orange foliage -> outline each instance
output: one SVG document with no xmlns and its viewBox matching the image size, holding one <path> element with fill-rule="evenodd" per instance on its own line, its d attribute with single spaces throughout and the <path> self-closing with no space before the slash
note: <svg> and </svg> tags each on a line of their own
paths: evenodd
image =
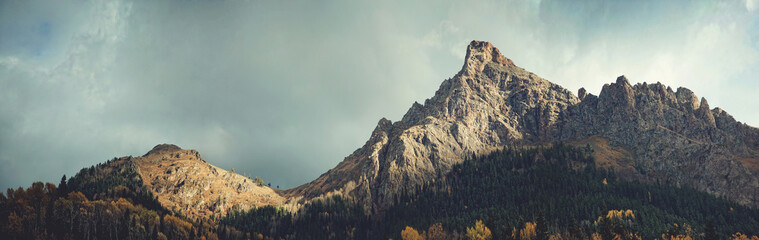
<svg viewBox="0 0 759 240">
<path fill-rule="evenodd" d="M 409 226 L 405 226 L 407 227 L 401 232 L 401 238 L 404 240 L 424 240 L 423 236 L 416 230 L 413 228 Z"/>
<path fill-rule="evenodd" d="M 733 234 L 730 239 L 733 240 L 759 240 L 759 237 L 755 236 L 748 237 L 750 236 L 746 235 L 745 235 L 739 232 L 734 234 Z"/>
<path fill-rule="evenodd" d="M 427 231 L 427 239 L 430 240 L 443 240 L 448 239 L 448 235 L 443 228 L 441 223 L 435 223 L 431 225 L 430 226 Z"/>
</svg>

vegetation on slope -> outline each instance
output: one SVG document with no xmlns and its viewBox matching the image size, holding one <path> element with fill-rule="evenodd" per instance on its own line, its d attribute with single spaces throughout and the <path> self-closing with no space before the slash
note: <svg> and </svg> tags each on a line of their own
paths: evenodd
<svg viewBox="0 0 759 240">
<path fill-rule="evenodd" d="M 143 185 L 128 157 L 109 161 L 103 164 L 82 169 L 78 174 L 67 181 L 64 175 L 58 186 L 50 183 L 35 182 L 28 188 L 8 189 L 7 194 L 0 194 L 0 239 L 219 239 L 217 232 L 221 232 L 233 239 L 241 239 L 245 236 L 232 228 L 218 228 L 213 222 L 203 221 L 194 222 L 164 209 Z"/>
<path fill-rule="evenodd" d="M 413 237 L 415 229 L 428 229 L 417 233 L 421 237 L 444 235 L 451 238 L 483 237 L 477 229 L 487 229 L 492 239 L 541 239 L 541 235 L 562 238 L 590 239 L 596 237 L 611 239 L 615 237 L 652 239 L 685 236 L 701 238 L 706 235 L 708 222 L 716 236 L 727 238 L 738 232 L 751 235 L 759 234 L 759 211 L 691 189 L 659 184 L 651 185 L 618 179 L 612 171 L 595 168 L 590 148 L 579 149 L 559 144 L 554 146 L 523 149 L 505 149 L 465 161 L 435 183 L 418 189 L 415 194 L 400 197 L 393 206 L 381 216 L 371 216 L 375 221 L 364 221 L 368 218 L 353 201 L 336 196 L 326 202 L 318 201 L 306 206 L 294 214 L 268 207 L 244 212 L 236 212 L 222 219 L 222 223 L 242 230 L 263 233 L 276 237 L 299 239 L 379 239 Z M 538 230 L 534 237 L 529 233 Z M 482 226 L 474 224 L 482 220 Z"/>
<path fill-rule="evenodd" d="M 545 214 L 546 228 L 552 233 L 566 232 L 576 225 L 583 230 L 580 236 L 585 239 L 603 230 L 593 223 L 610 211 L 620 209 L 631 210 L 636 216 L 626 228 L 646 239 L 658 238 L 675 226 L 688 226 L 698 234 L 704 233 L 707 223 L 711 223 L 720 237 L 728 237 L 737 232 L 754 235 L 759 234 L 759 211 L 690 188 L 656 184 L 652 185 L 618 179 L 613 172 L 595 168 L 588 148 L 579 149 L 563 145 L 556 145 L 548 148 L 508 149 L 494 152 L 486 156 L 476 157 L 457 166 L 446 176 L 447 180 L 422 189 L 416 194 L 403 197 L 386 214 L 383 221 L 387 227 L 381 230 L 384 236 L 395 238 L 404 226 L 423 228 L 439 221 L 446 229 L 463 232 L 477 220 L 483 220 L 490 228 L 495 239 L 509 239 L 515 229 L 524 228 L 526 222 L 536 222 L 540 214 Z"/>
<path fill-rule="evenodd" d="M 0 239 L 389 239 L 503 239 L 526 240 L 570 239 L 747 239 L 759 233 L 759 210 L 745 207 L 692 189 L 658 184 L 651 185 L 617 179 L 613 171 L 595 168 L 590 148 L 579 149 L 559 144 L 549 147 L 499 150 L 484 156 L 473 156 L 434 183 L 416 189 L 415 193 L 399 197 L 391 208 L 379 215 L 367 216 L 358 201 L 338 195 L 312 201 L 295 212 L 269 206 L 244 211 L 237 209 L 223 217 L 194 221 L 161 207 L 142 182 L 128 158 L 116 159 L 85 169 L 69 180 L 62 179 L 59 185 L 38 182 L 26 189 L 9 189 L 6 194 L 0 194 Z"/>
</svg>

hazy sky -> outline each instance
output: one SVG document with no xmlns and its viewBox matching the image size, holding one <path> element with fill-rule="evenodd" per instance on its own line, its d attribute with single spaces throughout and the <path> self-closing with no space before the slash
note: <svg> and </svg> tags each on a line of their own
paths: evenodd
<svg viewBox="0 0 759 240">
<path fill-rule="evenodd" d="M 466 45 L 473 39 L 489 41 L 520 66 L 575 92 L 580 86 L 597 95 L 603 85 L 624 74 L 633 82 L 661 82 L 672 87 L 685 86 L 707 99 L 712 107 L 721 107 L 743 122 L 759 127 L 759 0 L 737 1 L 518 1 L 455 1 L 451 2 L 369 1 L 303 2 L 289 1 L 122 1 L 0 1 L 0 188 L 28 186 L 35 180 L 58 182 L 62 174 L 70 176 L 82 168 L 119 156 L 142 155 L 158 143 L 174 143 L 181 147 L 197 149 L 208 163 L 256 176 L 283 188 L 295 186 L 316 178 L 366 142 L 380 117 L 398 121 L 413 102 L 430 98 L 443 80 L 453 76 L 462 66 Z"/>
</svg>

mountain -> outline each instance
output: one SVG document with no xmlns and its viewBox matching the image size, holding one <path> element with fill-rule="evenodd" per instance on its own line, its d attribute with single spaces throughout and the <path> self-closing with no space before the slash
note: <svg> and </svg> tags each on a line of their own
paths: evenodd
<svg viewBox="0 0 759 240">
<path fill-rule="evenodd" d="M 489 42 L 473 41 L 468 45 L 464 66 L 453 78 L 445 80 L 432 98 L 426 100 L 424 104 L 414 103 L 400 121 L 380 120 L 368 141 L 335 167 L 311 182 L 284 192 L 287 197 L 301 196 L 312 198 L 332 192 L 355 196 L 363 202 L 367 210 L 381 211 L 388 208 L 398 196 L 415 192 L 417 188 L 435 181 L 468 156 L 482 154 L 507 146 L 528 146 L 548 144 L 559 141 L 593 146 L 600 167 L 614 167 L 624 178 L 686 185 L 747 205 L 756 206 L 758 201 L 759 129 L 738 122 L 720 108 L 710 109 L 705 99 L 699 101 L 689 89 L 680 88 L 675 92 L 659 83 L 631 85 L 623 75 L 614 83 L 605 85 L 598 97 L 588 93 L 583 89 L 578 90 L 579 97 L 567 90 L 517 66 Z"/>
<path fill-rule="evenodd" d="M 678 88 L 676 92 L 660 83 L 631 85 L 626 77 L 621 76 L 613 83 L 604 85 L 598 97 L 580 89 L 576 97 L 572 92 L 519 67 L 488 42 L 472 41 L 467 48 L 466 59 L 460 71 L 453 77 L 444 81 L 433 97 L 420 104 L 415 102 L 400 121 L 380 120 L 368 141 L 336 166 L 309 183 L 285 191 L 274 190 L 238 174 L 221 169 L 205 162 L 196 150 L 184 150 L 174 145 L 162 144 L 140 157 L 126 157 L 141 178 L 143 184 L 164 207 L 198 218 L 224 214 L 234 206 L 244 209 L 265 205 L 298 207 L 313 199 L 337 194 L 355 197 L 367 212 L 383 213 L 402 195 L 414 194 L 420 188 L 434 183 L 450 172 L 452 168 L 473 155 L 481 155 L 509 146 L 524 147 L 548 145 L 560 142 L 593 149 L 597 167 L 612 169 L 623 179 L 688 186 L 750 206 L 757 206 L 759 199 L 759 129 L 738 122 L 720 108 L 711 109 L 705 99 L 698 100 L 695 94 L 686 88 Z"/>
<path fill-rule="evenodd" d="M 118 185 L 125 185 L 129 188 L 136 190 L 143 188 L 150 192 L 150 196 L 154 196 L 163 208 L 174 211 L 195 219 L 201 219 L 208 218 L 213 215 L 222 216 L 233 207 L 247 209 L 257 206 L 271 205 L 280 206 L 285 203 L 285 199 L 272 189 L 247 177 L 214 166 L 206 162 L 196 150 L 184 150 L 175 145 L 167 144 L 159 144 L 143 156 L 137 157 L 129 156 L 115 159 L 90 170 L 85 168 L 68 182 L 71 188 L 85 193 L 90 199 L 97 198 L 96 194 L 104 192 Z"/>
<path fill-rule="evenodd" d="M 208 217 L 213 214 L 224 216 L 228 210 L 234 206 L 246 209 L 256 206 L 284 204 L 285 200 L 273 189 L 239 174 L 222 169 L 207 163 L 196 150 L 184 150 L 174 145 L 162 144 L 155 147 L 144 156 L 131 159 L 137 165 L 137 171 L 142 177 L 145 186 L 153 192 L 164 207 L 168 209 L 176 209 L 191 216 Z"/>
<path fill-rule="evenodd" d="M 400 121 L 380 120 L 368 141 L 336 166 L 309 183 L 283 191 L 268 188 L 263 182 L 208 164 L 196 150 L 186 150 L 172 144 L 159 144 L 142 156 L 116 158 L 82 170 L 75 176 L 56 185 L 37 182 L 27 189 L 9 189 L 6 196 L 0 193 L 0 239 L 381 239 L 420 236 L 414 228 L 426 229 L 421 236 L 460 239 L 486 233 L 497 239 L 549 239 L 585 239 L 684 239 L 692 237 L 745 239 L 759 232 L 759 129 L 740 123 L 722 109 L 714 108 L 685 87 L 674 90 L 659 83 L 630 84 L 624 75 L 603 87 L 598 97 L 580 88 L 576 94 L 515 65 L 489 42 L 473 41 L 469 44 L 463 68 L 453 77 L 444 81 L 433 97 L 422 103 L 414 103 Z"/>
<path fill-rule="evenodd" d="M 376 207 L 387 207 L 394 197 L 401 193 L 411 191 L 417 186 L 432 182 L 473 153 L 480 154 L 507 145 L 527 145 L 551 140 L 549 129 L 559 121 L 559 113 L 580 101 L 571 92 L 517 66 L 510 60 L 506 58 L 490 43 L 474 41 L 468 46 L 465 63 L 458 75 L 444 81 L 434 96 L 423 104 L 414 103 L 400 122 L 392 122 L 383 118 L 378 124 L 370 138 L 363 147 L 357 150 L 334 168 L 308 184 L 286 191 L 290 195 L 317 196 L 325 192 L 336 190 L 355 195 Z"/>
</svg>

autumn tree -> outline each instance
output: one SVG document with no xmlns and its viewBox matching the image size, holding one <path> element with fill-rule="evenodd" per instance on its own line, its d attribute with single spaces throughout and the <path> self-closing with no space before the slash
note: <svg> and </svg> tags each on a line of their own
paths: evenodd
<svg viewBox="0 0 759 240">
<path fill-rule="evenodd" d="M 730 239 L 733 240 L 759 240 L 759 237 L 755 236 L 750 236 L 743 234 L 739 232 L 734 234 L 733 234 Z"/>
<path fill-rule="evenodd" d="M 427 239 L 430 240 L 446 240 L 450 238 L 443 228 L 441 223 L 435 223 L 431 225 L 430 226 L 427 231 Z"/>
<path fill-rule="evenodd" d="M 22 235 L 23 231 L 23 226 L 21 222 L 21 218 L 14 212 L 11 212 L 8 218 L 7 227 L 6 225 L 4 230 L 8 235 L 8 236 L 14 239 L 18 238 Z"/>
<path fill-rule="evenodd" d="M 181 219 L 170 215 L 165 215 L 163 221 L 164 232 L 169 239 L 189 239 L 192 227 L 192 224 Z"/>
<path fill-rule="evenodd" d="M 489 240 L 493 237 L 492 236 L 490 229 L 486 226 L 485 226 L 481 220 L 477 220 L 474 227 L 469 227 L 466 229 L 466 233 L 467 239 L 472 240 Z"/>
<path fill-rule="evenodd" d="M 406 226 L 404 230 L 402 230 L 401 234 L 401 238 L 404 240 L 424 240 L 423 236 L 415 229 L 409 226 Z"/>
<path fill-rule="evenodd" d="M 536 224 L 531 222 L 526 222 L 523 228 L 516 231 L 516 230 L 512 233 L 513 237 L 513 238 L 517 238 L 523 240 L 532 240 L 536 238 Z"/>
</svg>

